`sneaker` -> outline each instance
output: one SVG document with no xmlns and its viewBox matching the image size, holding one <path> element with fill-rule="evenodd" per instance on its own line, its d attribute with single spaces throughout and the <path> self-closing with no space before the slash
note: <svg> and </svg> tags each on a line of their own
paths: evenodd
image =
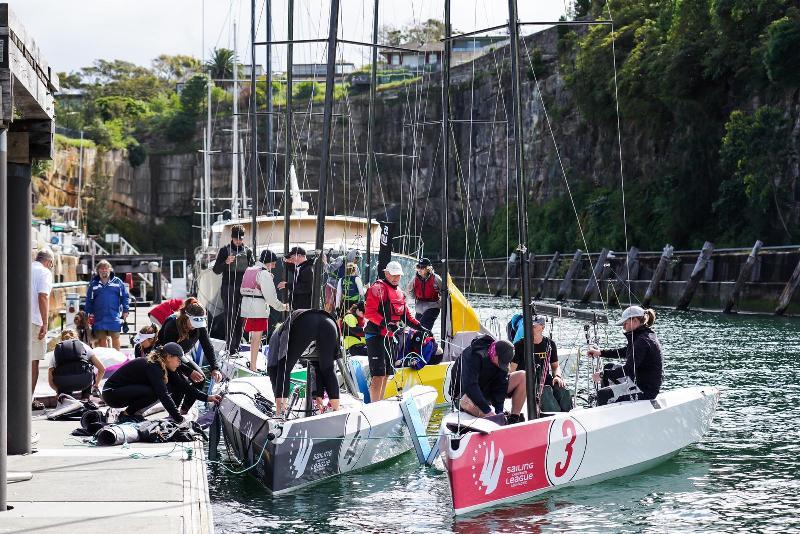
<svg viewBox="0 0 800 534">
<path fill-rule="evenodd" d="M 32 400 L 32 410 L 36 411 L 39 410 L 44 410 L 45 406 L 42 402 L 34 400 L 33 402 Z"/>
<path fill-rule="evenodd" d="M 512 424 L 520 423 L 525 421 L 525 416 L 522 414 L 509 414 L 506 416 L 507 422 L 507 424 L 511 425 Z"/>
<path fill-rule="evenodd" d="M 136 424 L 146 421 L 144 417 L 140 415 L 130 415 L 126 413 L 121 413 L 118 417 L 117 424 L 131 423 Z"/>
</svg>

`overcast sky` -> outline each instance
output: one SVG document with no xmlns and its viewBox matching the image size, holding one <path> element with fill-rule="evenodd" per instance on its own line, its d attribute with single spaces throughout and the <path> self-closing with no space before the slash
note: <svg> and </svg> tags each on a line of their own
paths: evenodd
<svg viewBox="0 0 800 534">
<path fill-rule="evenodd" d="M 232 20 L 236 20 L 239 26 L 237 33 L 241 61 L 250 62 L 250 0 L 9 0 L 11 7 L 38 44 L 43 55 L 55 71 L 72 71 L 91 64 L 96 59 L 122 59 L 148 66 L 151 60 L 161 54 L 186 54 L 201 57 L 215 46 L 233 48 Z M 453 0 L 452 21 L 455 29 L 465 31 L 503 24 L 507 21 L 507 0 Z M 433 18 L 443 19 L 443 0 L 380 0 L 381 24 L 400 26 Z M 339 37 L 368 42 L 371 38 L 373 0 L 342 0 Z M 295 0 L 295 39 L 324 37 L 327 32 L 329 2 L 322 0 Z M 557 20 L 565 11 L 566 0 L 524 0 L 519 2 L 520 20 Z M 324 45 L 295 45 L 295 63 L 324 62 Z M 273 0 L 273 32 L 275 40 L 286 39 L 286 0 Z M 368 63 L 370 55 L 366 47 L 340 46 L 339 56 L 358 65 Z M 264 0 L 257 0 L 258 39 L 263 40 L 265 35 Z M 276 46 L 272 52 L 276 70 L 284 70 L 285 47 Z M 258 62 L 264 64 L 266 53 L 262 47 L 257 54 Z"/>
</svg>

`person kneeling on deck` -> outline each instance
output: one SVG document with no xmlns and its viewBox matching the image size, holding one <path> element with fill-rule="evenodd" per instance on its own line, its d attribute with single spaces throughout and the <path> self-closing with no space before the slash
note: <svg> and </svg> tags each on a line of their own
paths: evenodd
<svg viewBox="0 0 800 534">
<path fill-rule="evenodd" d="M 627 400 L 648 400 L 655 399 L 659 393 L 663 378 L 663 363 L 661 347 L 655 332 L 650 328 L 655 323 L 655 311 L 651 309 L 645 310 L 638 306 L 632 306 L 624 310 L 621 318 L 615 325 L 623 327 L 624 334 L 628 341 L 625 347 L 604 350 L 590 349 L 587 354 L 592 357 L 613 358 L 626 358 L 624 365 L 610 363 L 605 365 L 602 372 L 593 374 L 594 382 L 600 382 L 603 387 L 598 390 L 597 405 Z"/>
<path fill-rule="evenodd" d="M 51 359 L 48 371 L 48 381 L 51 388 L 55 390 L 57 394 L 71 394 L 75 391 L 81 391 L 81 400 L 88 400 L 91 392 L 99 396 L 99 385 L 104 376 L 105 368 L 95 354 L 91 347 L 77 339 L 77 333 L 73 330 L 67 329 L 61 332 L 61 341 L 56 346 Z"/>
<path fill-rule="evenodd" d="M 514 346 L 506 340 L 495 341 L 491 335 L 482 335 L 475 338 L 453 365 L 450 393 L 453 399 L 457 400 L 460 409 L 476 417 L 484 417 L 503 413 L 505 398 L 512 398 L 511 412 L 507 417 L 508 424 L 524 421 L 521 411 L 526 399 L 525 371 L 509 372 L 509 365 L 514 357 Z"/>
<path fill-rule="evenodd" d="M 541 391 L 541 411 L 548 412 L 568 411 L 572 409 L 572 399 L 564 381 L 559 363 L 556 343 L 548 337 L 543 335 L 546 324 L 546 318 L 542 316 L 535 316 L 532 321 L 533 347 L 533 355 Z M 507 331 L 514 344 L 515 354 L 514 359 L 510 365 L 512 371 L 521 370 L 526 371 L 524 352 L 522 320 L 522 314 L 516 314 L 508 324 Z M 549 361 L 549 367 L 543 363 Z"/>
<path fill-rule="evenodd" d="M 177 343 L 168 343 L 163 346 L 158 346 L 145 358 L 136 358 L 123 365 L 106 382 L 101 396 L 108 406 L 115 408 L 126 408 L 119 415 L 118 422 L 140 422 L 144 420 L 140 413 L 157 401 L 161 402 L 164 408 L 177 423 L 185 421 L 183 415 L 177 406 L 183 396 L 207 402 L 219 403 L 219 395 L 207 395 L 191 386 L 185 378 L 176 372 L 185 357 L 183 350 Z"/>
<path fill-rule="evenodd" d="M 365 306 L 364 302 L 359 302 L 351 306 L 347 314 L 343 317 L 341 325 L 343 336 L 343 344 L 346 351 L 353 356 L 366 356 L 367 352 L 364 328 L 366 326 L 365 311 Z"/>
<path fill-rule="evenodd" d="M 133 339 L 134 349 L 134 356 L 137 358 L 145 357 L 150 353 L 157 343 L 158 328 L 155 324 L 151 324 L 142 327 Z"/>
</svg>

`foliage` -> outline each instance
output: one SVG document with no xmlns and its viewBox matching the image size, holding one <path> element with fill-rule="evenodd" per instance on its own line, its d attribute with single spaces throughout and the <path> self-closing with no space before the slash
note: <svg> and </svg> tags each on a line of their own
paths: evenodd
<svg viewBox="0 0 800 534">
<path fill-rule="evenodd" d="M 230 49 L 224 48 L 214 48 L 211 58 L 206 62 L 205 67 L 212 79 L 229 79 L 233 77 L 234 52 Z"/>
<path fill-rule="evenodd" d="M 309 99 L 320 94 L 324 94 L 324 90 L 325 84 L 311 81 L 303 81 L 294 85 L 293 90 L 293 96 L 298 99 Z"/>
<path fill-rule="evenodd" d="M 138 250 L 145 252 L 157 251 L 167 256 L 179 256 L 184 257 L 192 251 L 186 248 L 193 242 L 192 235 L 191 217 L 166 217 L 163 223 L 159 224 L 142 223 L 132 219 L 121 217 L 116 217 L 109 221 L 109 226 L 121 234 Z"/>
<path fill-rule="evenodd" d="M 169 81 L 178 81 L 183 79 L 193 73 L 199 72 L 201 68 L 201 63 L 196 57 L 185 55 L 170 55 L 162 54 L 152 61 L 153 72 L 161 79 Z"/>
<path fill-rule="evenodd" d="M 376 92 L 385 91 L 399 88 L 404 87 L 418 83 L 423 79 L 420 75 L 415 77 L 410 77 L 381 84 L 376 86 Z"/>
<path fill-rule="evenodd" d="M 46 205 L 41 203 L 37 203 L 33 208 L 32 213 L 33 216 L 40 219 L 47 219 L 51 217 L 51 211 Z"/>
<path fill-rule="evenodd" d="M 54 136 L 56 145 L 59 146 L 79 148 L 83 145 L 83 148 L 93 148 L 96 146 L 93 140 L 84 138 L 83 140 L 71 138 L 61 134 L 56 134 Z"/>
<path fill-rule="evenodd" d="M 445 31 L 444 22 L 437 19 L 429 19 L 418 24 L 397 27 L 393 25 L 385 25 L 379 28 L 379 42 L 383 44 L 392 45 L 398 45 L 406 43 L 420 44 L 434 42 L 438 41 L 444 37 Z M 457 33 L 455 29 L 452 33 Z"/>
<path fill-rule="evenodd" d="M 128 161 L 132 167 L 136 167 L 140 165 L 145 162 L 147 155 L 147 150 L 145 146 L 140 144 L 137 142 L 128 146 Z"/>
<path fill-rule="evenodd" d="M 763 63 L 770 81 L 792 87 L 800 85 L 800 47 L 800 12 L 794 8 L 789 11 L 789 15 L 775 21 L 770 24 L 767 29 L 763 57 Z"/>
</svg>

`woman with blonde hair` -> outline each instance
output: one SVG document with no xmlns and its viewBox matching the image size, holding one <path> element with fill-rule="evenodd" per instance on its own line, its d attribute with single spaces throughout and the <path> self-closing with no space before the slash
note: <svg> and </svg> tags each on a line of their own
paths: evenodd
<svg viewBox="0 0 800 534">
<path fill-rule="evenodd" d="M 203 354 L 211 369 L 211 377 L 218 382 L 222 380 L 222 376 L 219 370 L 216 354 L 208 334 L 206 310 L 195 298 L 190 297 L 185 300 L 178 313 L 168 318 L 163 325 L 157 336 L 158 344 L 165 345 L 171 342 L 177 343 L 187 355 L 199 341 Z M 193 364 L 185 363 L 180 366 L 180 372 L 189 377 L 195 383 L 204 381 L 205 377 Z"/>
<path fill-rule="evenodd" d="M 92 348 L 78 339 L 76 331 L 70 329 L 66 329 L 61 332 L 61 340 L 56 346 L 49 364 L 48 375 L 48 384 L 59 394 L 71 394 L 75 391 L 81 390 L 81 400 L 88 400 L 91 391 L 99 396 L 98 388 L 105 372 L 105 367 L 95 354 Z"/>
<path fill-rule="evenodd" d="M 339 310 L 340 316 L 344 315 L 353 305 L 363 301 L 366 291 L 363 282 L 358 273 L 358 267 L 355 263 L 351 262 L 346 265 L 345 272 L 345 276 L 338 281 L 336 292 L 336 297 L 335 308 Z"/>
</svg>

